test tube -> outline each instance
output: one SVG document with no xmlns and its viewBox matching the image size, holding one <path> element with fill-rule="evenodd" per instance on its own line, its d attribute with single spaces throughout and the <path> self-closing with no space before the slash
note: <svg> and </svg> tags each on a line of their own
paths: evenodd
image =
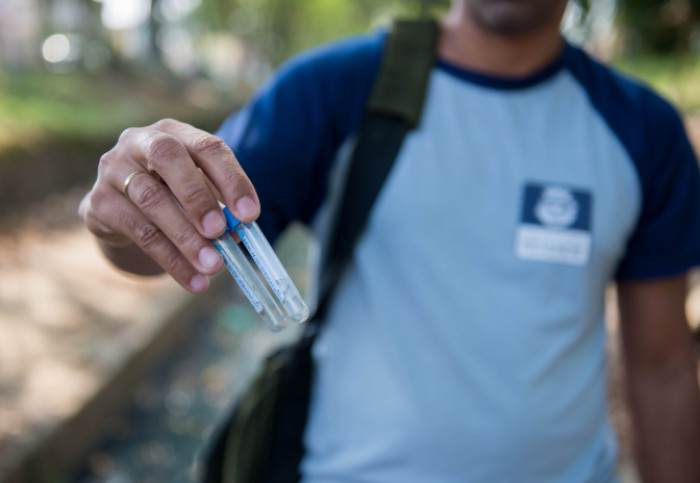
<svg viewBox="0 0 700 483">
<path fill-rule="evenodd" d="M 250 223 L 241 223 L 236 226 L 236 231 L 253 259 L 287 313 L 294 322 L 303 323 L 309 316 L 309 309 L 290 277 L 259 227 L 254 221 Z"/>
<path fill-rule="evenodd" d="M 287 325 L 287 318 L 260 278 L 233 236 L 231 231 L 227 230 L 222 236 L 214 240 L 213 243 L 223 256 L 226 267 L 242 290 L 255 310 L 266 323 L 269 329 L 274 332 L 281 332 Z"/>
</svg>

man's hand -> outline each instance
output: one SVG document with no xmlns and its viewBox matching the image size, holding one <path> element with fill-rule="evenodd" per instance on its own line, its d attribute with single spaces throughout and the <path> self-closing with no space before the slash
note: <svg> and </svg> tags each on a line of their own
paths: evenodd
<svg viewBox="0 0 700 483">
<path fill-rule="evenodd" d="M 700 482 L 700 397 L 692 339 L 685 315 L 686 276 L 651 281 L 621 282 L 618 287 L 622 334 L 629 396 L 634 428 L 637 461 L 643 481 L 665 483 Z"/>
<path fill-rule="evenodd" d="M 82 201 L 79 212 L 86 226 L 98 239 L 100 246 L 110 260 L 124 270 L 144 275 L 168 272 L 180 285 L 193 292 L 201 292 L 209 286 L 207 276 L 217 272 L 223 267 L 223 259 L 209 240 L 222 234 L 225 229 L 225 221 L 217 199 L 225 203 L 239 220 L 249 223 L 259 215 L 259 203 L 254 189 L 232 152 L 221 139 L 186 124 L 171 120 L 161 120 L 150 127 L 125 129 L 114 148 L 101 157 L 96 183 Z M 126 180 L 134 172 L 140 173 L 133 175 L 125 188 Z"/>
</svg>

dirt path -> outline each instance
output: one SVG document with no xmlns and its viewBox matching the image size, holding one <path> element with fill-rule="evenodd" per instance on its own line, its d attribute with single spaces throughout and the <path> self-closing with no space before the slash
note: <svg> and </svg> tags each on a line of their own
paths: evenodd
<svg viewBox="0 0 700 483">
<path fill-rule="evenodd" d="M 0 236 L 0 373 L 0 476 L 20 455 L 60 422 L 71 415 L 99 388 L 101 384 L 122 362 L 125 356 L 149 338 L 148 334 L 157 329 L 154 325 L 162 308 L 176 305 L 189 295 L 168 278 L 146 280 L 133 278 L 117 272 L 104 261 L 91 237 L 78 223 L 75 215 L 76 201 L 69 196 L 53 209 L 62 221 L 60 229 L 42 221 L 43 216 L 24 221 L 22 228 Z"/>
</svg>

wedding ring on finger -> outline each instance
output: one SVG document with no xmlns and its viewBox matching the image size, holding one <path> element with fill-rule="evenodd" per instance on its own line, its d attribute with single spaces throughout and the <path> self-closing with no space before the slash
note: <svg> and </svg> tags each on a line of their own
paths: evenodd
<svg viewBox="0 0 700 483">
<path fill-rule="evenodd" d="M 150 174 L 146 171 L 142 170 L 138 170 L 131 172 L 126 178 L 123 184 L 123 190 L 124 196 L 128 199 L 126 200 L 132 201 L 129 196 L 128 192 L 128 188 L 131 182 L 137 175 L 142 174 Z"/>
</svg>

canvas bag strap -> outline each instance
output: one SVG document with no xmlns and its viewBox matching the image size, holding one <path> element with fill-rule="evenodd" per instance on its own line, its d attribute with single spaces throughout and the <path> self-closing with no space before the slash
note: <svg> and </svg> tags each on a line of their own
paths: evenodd
<svg viewBox="0 0 700 483">
<path fill-rule="evenodd" d="M 378 75 L 368 99 L 356 146 L 352 156 L 339 209 L 336 214 L 328 249 L 329 253 L 321 270 L 319 303 L 313 319 L 317 328 L 324 318 L 331 297 L 341 276 L 351 257 L 355 245 L 365 227 L 370 211 L 385 181 L 407 133 L 419 125 L 431 71 L 435 62 L 438 34 L 437 20 L 427 18 L 412 20 L 396 20 L 388 34 Z"/>
<path fill-rule="evenodd" d="M 431 18 L 411 20 L 397 20 L 394 24 L 386 43 L 380 72 L 376 80 L 366 106 L 368 112 L 396 118 L 404 122 L 412 130 L 419 125 L 422 113 L 430 75 L 435 62 L 439 29 L 436 20 Z"/>
</svg>

